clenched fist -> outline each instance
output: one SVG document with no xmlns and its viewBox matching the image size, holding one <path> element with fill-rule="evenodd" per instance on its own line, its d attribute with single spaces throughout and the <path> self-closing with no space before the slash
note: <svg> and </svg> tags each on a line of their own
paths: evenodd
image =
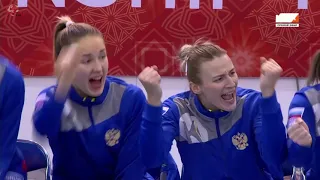
<svg viewBox="0 0 320 180">
<path fill-rule="evenodd" d="M 280 76 L 282 72 L 283 71 L 281 67 L 277 62 L 272 59 L 267 59 L 263 57 L 260 58 L 261 62 L 261 70 L 260 83 L 260 87 L 263 97 L 269 97 L 273 95 L 275 88 L 276 83 L 280 77 Z"/>
<path fill-rule="evenodd" d="M 148 103 L 151 105 L 155 106 L 159 106 L 161 105 L 162 91 L 161 86 L 160 88 L 161 77 L 158 72 L 158 70 L 157 66 L 153 66 L 151 67 L 147 67 L 139 74 L 138 78 L 144 87 L 147 93 Z"/>
<path fill-rule="evenodd" d="M 69 46 L 64 46 L 61 50 L 58 56 L 56 61 L 55 66 L 56 73 L 58 77 L 58 84 L 57 89 L 55 95 L 56 100 L 63 102 L 68 94 L 72 83 L 76 75 L 77 67 L 80 63 L 81 60 L 80 55 L 82 54 L 78 53 L 81 51 L 79 45 L 77 44 L 72 44 Z"/>
<path fill-rule="evenodd" d="M 308 147 L 310 147 L 312 143 L 312 138 L 310 134 L 309 129 L 306 123 L 301 118 L 297 118 L 295 123 L 288 128 L 288 135 L 291 140 L 297 144 L 301 146 Z"/>
</svg>

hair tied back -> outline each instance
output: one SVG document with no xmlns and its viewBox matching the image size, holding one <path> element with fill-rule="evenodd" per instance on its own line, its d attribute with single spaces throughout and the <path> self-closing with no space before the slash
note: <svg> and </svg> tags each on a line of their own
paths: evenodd
<svg viewBox="0 0 320 180">
<path fill-rule="evenodd" d="M 71 26 L 69 25 L 74 24 L 74 22 L 72 21 L 67 21 L 66 23 L 66 27 Z"/>
</svg>

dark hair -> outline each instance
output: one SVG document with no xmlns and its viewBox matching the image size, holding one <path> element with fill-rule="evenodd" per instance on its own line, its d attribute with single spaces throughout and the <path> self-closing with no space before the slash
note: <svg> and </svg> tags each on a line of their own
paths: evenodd
<svg viewBox="0 0 320 180">
<path fill-rule="evenodd" d="M 309 86 L 314 84 L 319 83 L 320 77 L 320 52 L 319 50 L 314 54 L 311 64 L 310 62 L 309 72 L 307 80 L 307 85 Z"/>
<path fill-rule="evenodd" d="M 67 46 L 73 43 L 78 41 L 82 38 L 88 35 L 98 35 L 102 37 L 103 37 L 102 33 L 96 28 L 88 24 L 84 23 L 79 23 L 73 22 L 69 16 L 61 16 L 63 17 L 58 17 L 59 20 L 56 25 L 55 30 L 53 42 L 54 42 L 53 50 L 54 54 L 54 61 L 56 61 L 59 54 L 62 48 L 62 47 Z"/>
<path fill-rule="evenodd" d="M 219 57 L 227 53 L 226 52 L 226 51 L 217 45 L 209 41 L 203 41 L 202 39 L 198 39 L 193 45 L 187 44 L 181 47 L 180 51 L 178 55 L 180 60 L 181 60 L 181 71 L 186 72 L 187 77 L 189 81 L 194 83 L 197 84 L 201 84 L 201 79 L 199 78 L 200 68 L 201 63 L 208 61 L 212 61 L 215 57 Z"/>
</svg>

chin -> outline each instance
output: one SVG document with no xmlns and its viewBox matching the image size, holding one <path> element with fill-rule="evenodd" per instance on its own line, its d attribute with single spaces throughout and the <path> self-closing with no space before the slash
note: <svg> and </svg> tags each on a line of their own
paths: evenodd
<svg viewBox="0 0 320 180">
<path fill-rule="evenodd" d="M 88 91 L 88 95 L 91 97 L 96 97 L 100 96 L 103 92 L 103 89 L 95 91 L 90 90 Z"/>
<path fill-rule="evenodd" d="M 231 105 L 222 106 L 221 110 L 227 111 L 231 112 L 229 111 L 234 111 L 236 108 L 236 103 L 235 103 Z"/>
</svg>

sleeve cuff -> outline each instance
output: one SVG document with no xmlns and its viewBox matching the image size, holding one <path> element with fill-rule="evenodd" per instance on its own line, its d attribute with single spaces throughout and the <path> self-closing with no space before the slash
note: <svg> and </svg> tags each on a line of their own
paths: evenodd
<svg viewBox="0 0 320 180">
<path fill-rule="evenodd" d="M 288 142 L 289 158 L 291 163 L 296 166 L 305 166 L 310 164 L 310 159 L 312 159 L 312 145 L 311 147 L 307 147 L 301 146 L 295 143 L 294 143 L 290 138 Z"/>
<path fill-rule="evenodd" d="M 146 102 L 144 113 L 144 115 L 143 115 L 146 120 L 153 123 L 161 124 L 162 120 L 162 106 L 153 106 L 147 103 Z"/>
<path fill-rule="evenodd" d="M 58 101 L 56 100 L 54 95 L 50 96 L 52 97 L 49 97 L 48 103 L 48 107 L 49 107 L 51 112 L 58 113 L 59 113 L 64 109 L 64 105 L 66 101 L 66 99 L 63 101 Z"/>
<path fill-rule="evenodd" d="M 271 97 L 267 97 L 267 98 L 262 97 L 262 93 L 261 96 L 261 105 L 260 103 L 261 112 L 264 114 L 274 113 L 277 112 L 280 108 L 280 106 L 277 100 L 276 92 L 274 92 L 274 93 Z"/>
</svg>

